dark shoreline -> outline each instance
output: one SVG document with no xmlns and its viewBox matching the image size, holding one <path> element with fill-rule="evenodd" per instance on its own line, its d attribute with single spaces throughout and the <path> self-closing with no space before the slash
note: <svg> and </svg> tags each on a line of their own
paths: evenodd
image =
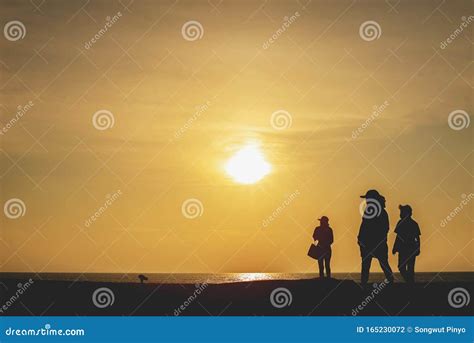
<svg viewBox="0 0 474 343">
<path fill-rule="evenodd" d="M 258 281 L 303 281 L 317 278 L 319 274 L 315 273 L 221 273 L 217 274 L 207 273 L 149 273 L 145 272 L 141 273 L 130 273 L 126 274 L 118 273 L 71 273 L 59 272 L 39 273 L 17 272 L 0 272 L 0 281 L 6 279 L 26 279 L 33 278 L 34 280 L 53 281 L 97 282 L 113 283 L 117 282 L 122 283 L 139 283 L 138 275 L 143 274 L 149 278 L 148 282 L 156 284 L 193 284 L 201 282 L 214 283 L 218 284 L 227 283 Z M 416 275 L 416 281 L 421 283 L 442 282 L 474 282 L 474 272 L 418 272 Z M 332 274 L 335 279 L 353 281 L 359 284 L 360 280 L 360 273 L 356 272 L 341 272 Z M 380 282 L 384 280 L 384 275 L 380 272 L 370 272 L 369 282 Z M 241 275 L 257 275 L 264 274 L 259 278 L 248 280 L 242 279 Z M 396 280 L 403 282 L 399 273 L 394 273 Z"/>
<path fill-rule="evenodd" d="M 58 316 L 56 315 L 117 316 L 178 315 L 193 316 L 247 316 L 260 315 L 277 316 L 281 315 L 300 316 L 350 316 L 354 315 L 371 316 L 432 316 L 472 316 L 472 303 L 458 308 L 452 307 L 448 301 L 448 294 L 452 289 L 460 287 L 472 294 L 472 281 L 418 283 L 412 286 L 402 283 L 386 285 L 382 282 L 370 286 L 364 290 L 355 281 L 331 279 L 282 280 L 257 281 L 214 284 L 174 284 L 93 282 L 83 281 L 57 281 L 35 280 L 15 301 L 9 301 L 18 289 L 18 283 L 25 284 L 26 279 L 2 278 L 2 304 L 11 303 L 0 314 L 10 316 L 29 315 Z M 95 291 L 103 287 L 108 288 L 113 294 L 113 304 L 102 308 L 95 306 L 92 300 Z M 271 293 L 278 288 L 286 288 L 291 294 L 291 303 L 280 308 L 274 307 L 270 301 Z M 284 301 L 289 302 L 288 298 L 280 294 Z"/>
</svg>

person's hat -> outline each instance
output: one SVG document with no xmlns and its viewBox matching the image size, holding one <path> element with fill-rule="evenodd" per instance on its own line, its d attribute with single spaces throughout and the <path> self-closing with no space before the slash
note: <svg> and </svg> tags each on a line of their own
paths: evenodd
<svg viewBox="0 0 474 343">
<path fill-rule="evenodd" d="M 368 190 L 365 195 L 361 195 L 360 198 L 372 198 L 370 199 L 378 198 L 382 197 L 378 191 L 374 189 L 370 190 Z"/>
<path fill-rule="evenodd" d="M 329 220 L 330 219 L 326 216 L 323 216 L 317 220 L 321 221 L 319 222 L 328 222 Z"/>
</svg>

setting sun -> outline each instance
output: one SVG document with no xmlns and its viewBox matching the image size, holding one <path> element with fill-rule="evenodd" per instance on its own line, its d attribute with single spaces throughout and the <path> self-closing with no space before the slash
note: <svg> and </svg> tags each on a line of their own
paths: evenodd
<svg viewBox="0 0 474 343">
<path fill-rule="evenodd" d="M 270 172 L 271 168 L 270 164 L 265 159 L 260 149 L 254 145 L 248 145 L 241 149 L 233 156 L 228 161 L 225 168 L 227 172 L 236 182 L 244 184 L 250 184 L 258 182 Z"/>
</svg>

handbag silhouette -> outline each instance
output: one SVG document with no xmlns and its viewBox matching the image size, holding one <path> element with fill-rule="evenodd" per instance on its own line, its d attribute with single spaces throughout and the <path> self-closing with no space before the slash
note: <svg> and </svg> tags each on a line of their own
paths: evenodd
<svg viewBox="0 0 474 343">
<path fill-rule="evenodd" d="M 321 248 L 313 243 L 310 247 L 307 254 L 310 257 L 314 259 L 318 259 L 320 258 L 322 253 Z"/>
</svg>

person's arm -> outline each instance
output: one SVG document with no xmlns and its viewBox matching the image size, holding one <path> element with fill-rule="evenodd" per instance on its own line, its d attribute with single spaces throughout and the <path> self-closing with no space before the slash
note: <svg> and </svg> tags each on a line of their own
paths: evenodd
<svg viewBox="0 0 474 343">
<path fill-rule="evenodd" d="M 359 246 L 364 246 L 365 244 L 365 230 L 364 219 L 362 219 L 362 220 L 359 231 L 357 238 L 357 242 Z"/>
<path fill-rule="evenodd" d="M 398 252 L 399 239 L 397 234 L 392 250 L 392 254 L 396 254 L 394 253 Z"/>
<path fill-rule="evenodd" d="M 334 241 L 333 231 L 331 228 L 330 233 L 329 245 L 331 245 Z"/>
<path fill-rule="evenodd" d="M 421 236 L 417 236 L 417 255 L 419 255 L 421 251 Z"/>
<path fill-rule="evenodd" d="M 398 251 L 399 241 L 398 235 L 399 229 L 398 231 L 400 224 L 401 226 L 401 221 L 398 221 L 394 230 L 394 232 L 396 235 L 394 243 L 392 250 L 392 254 L 394 254 Z"/>
<path fill-rule="evenodd" d="M 313 233 L 313 239 L 314 241 L 318 240 L 317 229 L 315 229 Z"/>
<path fill-rule="evenodd" d="M 421 240 L 420 235 L 421 237 L 421 232 L 419 226 L 417 222 L 413 222 L 415 223 L 415 236 L 417 248 L 417 255 L 419 255 L 421 250 Z"/>
<path fill-rule="evenodd" d="M 387 234 L 388 234 L 389 230 L 389 220 L 388 213 L 384 210 L 383 209 L 382 216 L 382 226 L 384 229 L 384 233 Z"/>
</svg>

